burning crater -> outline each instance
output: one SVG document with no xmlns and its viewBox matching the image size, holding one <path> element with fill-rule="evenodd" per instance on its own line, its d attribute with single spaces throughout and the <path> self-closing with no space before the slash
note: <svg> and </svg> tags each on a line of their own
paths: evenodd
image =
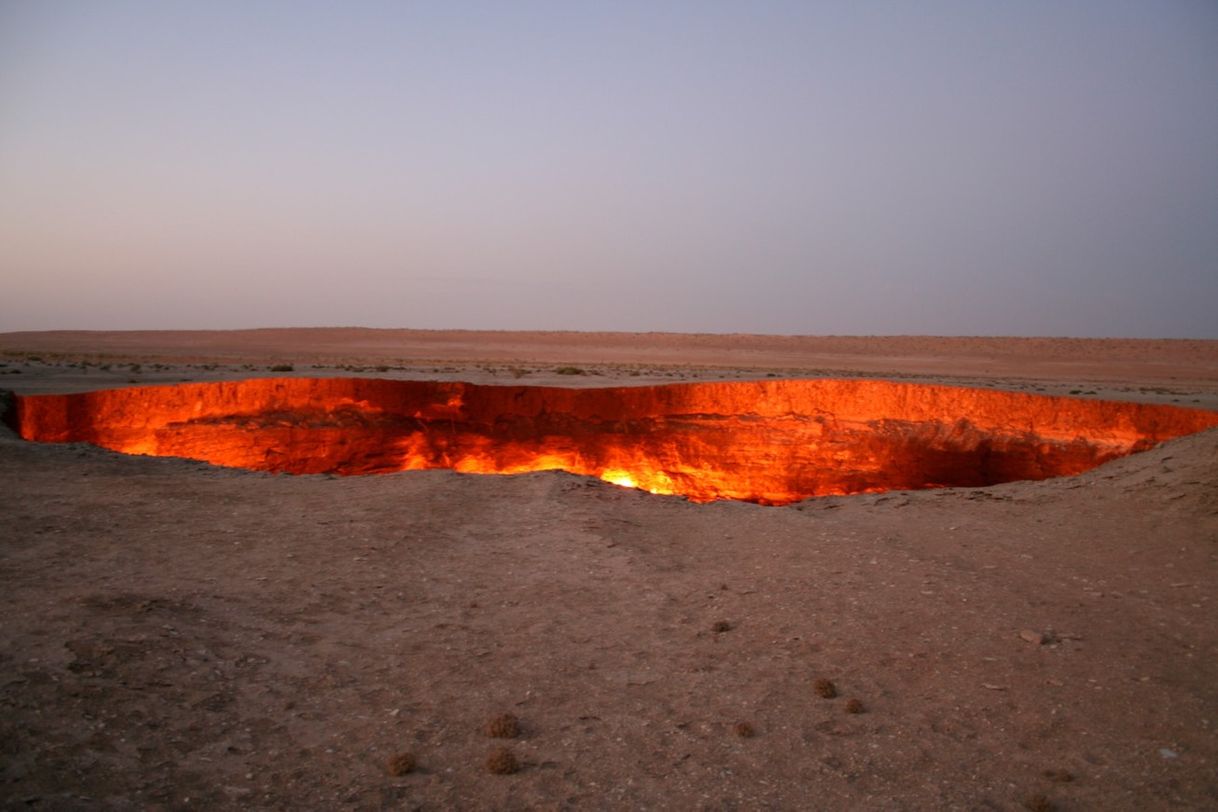
<svg viewBox="0 0 1218 812">
<path fill-rule="evenodd" d="M 342 378 L 334 379 L 270 379 L 144 387 L 73 394 L 17 397 L 12 419 L 23 439 L 52 442 L 83 441 L 125 453 L 194 458 L 220 465 L 277 472 L 363 474 L 438 468 L 475 473 L 511 473 L 559 469 L 661 494 L 681 494 L 697 501 L 732 499 L 779 505 L 813 496 L 948 486 L 977 486 L 1074 474 L 1165 440 L 1218 425 L 1218 412 L 1143 404 L 1028 395 L 997 391 L 864 380 L 792 380 L 584 389 Z"/>
</svg>

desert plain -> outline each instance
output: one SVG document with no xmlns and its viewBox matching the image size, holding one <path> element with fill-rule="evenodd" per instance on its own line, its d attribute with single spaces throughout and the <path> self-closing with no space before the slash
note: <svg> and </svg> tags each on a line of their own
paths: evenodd
<svg viewBox="0 0 1218 812">
<path fill-rule="evenodd" d="M 1205 809 L 1218 803 L 1218 431 L 1183 437 L 1073 477 L 997 485 L 814 498 L 781 508 L 727 501 L 699 504 L 553 471 L 500 477 L 429 471 L 355 477 L 277 475 L 221 468 L 187 460 L 126 456 L 81 444 L 31 444 L 0 428 L 0 801 L 6 808 L 817 809 Z M 603 386 L 768 378 L 865 377 L 1218 409 L 1218 341 L 383 331 L 355 329 L 0 334 L 0 389 L 26 394 L 253 377 L 347 375 L 483 383 Z M 514 738 L 489 737 L 486 723 L 508 713 L 520 721 Z M 508 775 L 489 771 L 487 757 L 506 747 L 518 764 Z"/>
</svg>

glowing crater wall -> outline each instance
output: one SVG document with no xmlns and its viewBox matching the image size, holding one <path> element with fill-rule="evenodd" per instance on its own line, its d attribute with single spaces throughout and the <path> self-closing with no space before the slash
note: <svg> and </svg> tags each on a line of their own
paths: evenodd
<svg viewBox="0 0 1218 812">
<path fill-rule="evenodd" d="M 1165 440 L 1218 425 L 1217 412 L 1156 405 L 1029 395 L 987 390 L 863 380 L 788 380 L 583 389 L 346 378 L 300 378 L 160 386 L 17 398 L 13 421 L 20 436 L 35 441 L 83 441 L 126 453 L 187 457 L 227 466 L 290 473 L 368 474 L 438 467 L 485 474 L 559 469 L 701 501 L 726 498 L 780 505 L 811 496 L 945 486 L 973 486 L 1074 474 Z"/>
</svg>

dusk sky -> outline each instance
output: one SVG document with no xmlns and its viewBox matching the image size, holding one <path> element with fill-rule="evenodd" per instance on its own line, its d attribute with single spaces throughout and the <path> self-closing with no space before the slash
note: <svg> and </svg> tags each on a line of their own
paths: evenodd
<svg viewBox="0 0 1218 812">
<path fill-rule="evenodd" d="M 957 2 L 396 2 L 0 0 L 0 329 L 132 329 L 333 326 L 858 334 L 1039 335 L 1218 338 L 1218 3 L 1208 0 Z"/>
</svg>

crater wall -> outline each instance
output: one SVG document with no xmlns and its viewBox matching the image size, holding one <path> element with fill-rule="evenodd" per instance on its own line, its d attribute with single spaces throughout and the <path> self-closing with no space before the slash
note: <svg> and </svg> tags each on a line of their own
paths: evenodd
<svg viewBox="0 0 1218 812">
<path fill-rule="evenodd" d="M 581 389 L 352 378 L 275 378 L 16 397 L 10 419 L 23 439 L 46 442 L 86 442 L 125 453 L 186 457 L 226 466 L 298 474 L 370 474 L 437 467 L 485 474 L 560 469 L 658 493 L 682 494 L 695 500 L 734 499 L 781 505 L 812 496 L 947 486 L 977 486 L 1074 474 L 1165 440 L 1218 426 L 1218 412 L 1158 405 L 1043 396 L 978 389 L 853 379 L 778 380 Z"/>
</svg>

